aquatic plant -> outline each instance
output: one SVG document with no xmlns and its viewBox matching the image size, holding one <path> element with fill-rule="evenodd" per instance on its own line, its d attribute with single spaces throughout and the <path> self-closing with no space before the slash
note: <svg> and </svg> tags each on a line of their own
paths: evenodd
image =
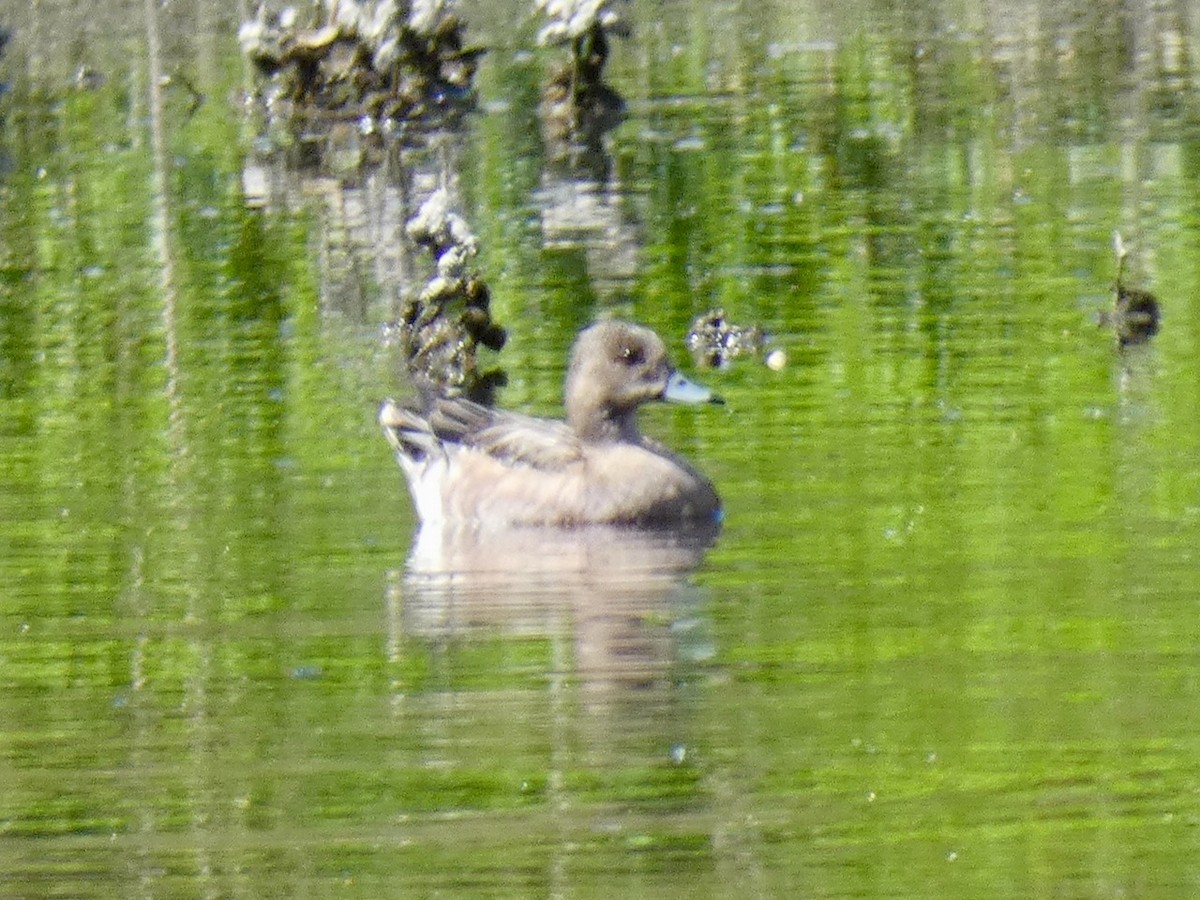
<svg viewBox="0 0 1200 900">
<path fill-rule="evenodd" d="M 322 111 L 375 120 L 398 120 L 471 103 L 472 83 L 481 49 L 465 47 L 463 20 L 457 15 L 454 0 L 322 0 L 315 21 L 302 22 L 294 6 L 275 12 L 264 6 L 238 30 L 241 47 L 262 77 L 258 95 L 270 107 Z"/>
<path fill-rule="evenodd" d="M 1123 350 L 1130 346 L 1144 344 L 1159 332 L 1160 312 L 1157 298 L 1147 290 L 1130 287 L 1123 280 L 1124 261 L 1127 255 L 1127 250 L 1119 232 L 1114 232 L 1114 250 L 1116 255 L 1117 267 L 1114 289 L 1113 307 L 1102 318 L 1102 324 L 1109 324 L 1113 329 L 1118 349 Z"/>
<path fill-rule="evenodd" d="M 718 307 L 703 313 L 694 320 L 686 338 L 686 345 L 697 365 L 709 367 L 726 367 L 735 357 L 758 354 L 766 346 L 767 336 L 759 325 L 736 325 L 728 319 L 723 308 Z"/>
<path fill-rule="evenodd" d="M 495 388 L 504 383 L 504 375 L 496 371 L 480 373 L 475 352 L 479 344 L 495 351 L 503 347 L 507 335 L 490 315 L 490 293 L 481 276 L 467 265 L 478 249 L 478 242 L 465 220 L 452 209 L 451 194 L 444 188 L 437 189 L 423 203 L 405 225 L 405 237 L 434 256 L 434 271 L 426 283 L 403 299 L 400 320 L 394 330 L 410 374 L 423 387 L 439 393 L 461 394 L 489 403 Z"/>
</svg>

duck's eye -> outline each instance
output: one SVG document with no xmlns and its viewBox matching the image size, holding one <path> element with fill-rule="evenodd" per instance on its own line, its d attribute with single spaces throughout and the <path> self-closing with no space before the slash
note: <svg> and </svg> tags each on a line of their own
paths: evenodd
<svg viewBox="0 0 1200 900">
<path fill-rule="evenodd" d="M 627 345 L 621 348 L 620 355 L 621 361 L 630 367 L 639 366 L 643 364 L 645 360 L 645 354 L 641 347 Z"/>
</svg>

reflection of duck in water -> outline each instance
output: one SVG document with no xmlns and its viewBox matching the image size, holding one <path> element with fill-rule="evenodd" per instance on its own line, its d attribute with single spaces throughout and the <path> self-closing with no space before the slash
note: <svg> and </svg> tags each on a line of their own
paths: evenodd
<svg viewBox="0 0 1200 900">
<path fill-rule="evenodd" d="M 1114 232 L 1114 247 L 1117 258 L 1117 270 L 1113 308 L 1102 317 L 1102 324 L 1110 325 L 1114 330 L 1118 349 L 1123 350 L 1129 346 L 1145 343 L 1158 333 L 1160 318 L 1159 304 L 1153 294 L 1145 290 L 1127 287 L 1122 280 L 1124 258 L 1127 252 L 1119 232 Z"/>
<path fill-rule="evenodd" d="M 662 340 L 647 328 L 623 322 L 605 320 L 582 331 L 573 346 L 564 392 L 567 422 L 536 418 L 491 409 L 460 398 L 436 398 L 424 415 L 386 400 L 379 419 L 404 471 L 421 522 L 474 521 L 487 525 L 541 524 L 546 525 L 619 524 L 653 526 L 711 523 L 720 519 L 720 501 L 710 481 L 688 463 L 659 444 L 640 435 L 635 422 L 638 408 L 647 401 L 718 402 L 711 392 L 686 380 L 670 365 Z"/>
<path fill-rule="evenodd" d="M 401 578 L 393 581 L 388 598 L 393 634 L 419 638 L 439 647 L 460 638 L 549 639 L 562 650 L 557 671 L 570 673 L 571 688 L 583 702 L 576 710 L 597 713 L 580 723 L 596 729 L 591 749 L 623 743 L 632 733 L 647 732 L 659 747 L 678 740 L 679 663 L 707 656 L 704 621 L 698 610 L 703 595 L 688 579 L 717 535 L 719 525 L 672 531 L 593 526 L 569 529 L 539 527 L 481 530 L 464 523 L 424 524 L 417 533 Z"/>
</svg>

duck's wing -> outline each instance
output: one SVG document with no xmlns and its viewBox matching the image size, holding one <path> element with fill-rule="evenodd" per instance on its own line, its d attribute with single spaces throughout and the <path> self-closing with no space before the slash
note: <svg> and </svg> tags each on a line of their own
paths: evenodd
<svg viewBox="0 0 1200 900">
<path fill-rule="evenodd" d="M 577 438 L 566 423 L 496 410 L 461 398 L 443 399 L 435 404 L 429 417 L 430 428 L 443 442 L 459 444 L 484 453 L 510 464 L 526 465 L 538 469 L 559 469 L 581 459 L 581 448 Z"/>
</svg>

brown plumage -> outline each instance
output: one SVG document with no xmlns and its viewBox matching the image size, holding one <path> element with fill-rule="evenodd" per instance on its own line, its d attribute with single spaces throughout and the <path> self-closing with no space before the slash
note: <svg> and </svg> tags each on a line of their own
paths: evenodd
<svg viewBox="0 0 1200 900">
<path fill-rule="evenodd" d="M 590 524 L 664 525 L 717 521 L 721 503 L 710 481 L 682 458 L 638 432 L 635 413 L 642 404 L 653 401 L 718 402 L 709 391 L 685 380 L 671 367 L 662 340 L 647 328 L 623 322 L 605 320 L 582 331 L 573 348 L 564 391 L 567 421 L 538 418 L 488 408 L 461 398 L 436 398 L 422 413 L 385 401 L 379 419 L 404 471 L 421 521 L 475 521 L 490 525 L 544 525 L 567 526 Z"/>
</svg>

